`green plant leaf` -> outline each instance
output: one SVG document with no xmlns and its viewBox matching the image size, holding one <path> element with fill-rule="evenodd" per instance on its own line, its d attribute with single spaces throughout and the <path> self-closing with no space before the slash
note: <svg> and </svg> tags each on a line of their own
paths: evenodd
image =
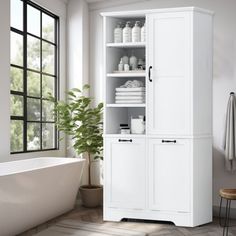
<svg viewBox="0 0 236 236">
<path fill-rule="evenodd" d="M 92 106 L 93 98 L 86 96 L 81 93 L 85 90 L 87 90 L 91 87 L 87 84 L 83 86 L 83 88 L 81 92 L 81 90 L 77 88 L 73 88 L 67 92 L 68 97 L 67 102 L 61 101 L 56 102 L 54 111 L 56 119 L 56 123 L 58 130 L 63 132 L 68 135 L 72 138 L 72 145 L 78 155 L 85 153 L 93 154 L 95 156 L 94 159 L 103 159 L 102 155 L 103 149 L 103 136 L 102 138 L 103 130 L 103 125 L 102 121 L 103 113 L 103 103 L 100 103 L 96 106 Z M 54 99 L 52 96 L 50 99 Z"/>
<path fill-rule="evenodd" d="M 83 86 L 83 90 L 87 90 L 90 89 L 90 85 L 86 84 Z"/>
</svg>

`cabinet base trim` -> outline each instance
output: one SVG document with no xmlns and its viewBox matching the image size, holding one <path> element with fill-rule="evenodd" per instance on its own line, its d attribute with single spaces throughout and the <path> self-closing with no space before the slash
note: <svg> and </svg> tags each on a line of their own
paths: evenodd
<svg viewBox="0 0 236 236">
<path fill-rule="evenodd" d="M 165 221 L 173 222 L 176 226 L 189 227 L 195 227 L 199 225 L 194 223 L 192 213 L 178 213 L 180 212 L 173 213 L 169 213 L 158 211 L 144 210 L 146 211 L 128 210 L 117 209 L 107 208 L 105 206 L 104 211 L 104 215 L 103 217 L 104 221 L 114 221 L 118 222 L 125 218 L 134 219 L 148 220 Z M 209 218 L 208 220 L 202 223 L 203 224 L 204 224 L 212 222 L 212 218 Z"/>
</svg>

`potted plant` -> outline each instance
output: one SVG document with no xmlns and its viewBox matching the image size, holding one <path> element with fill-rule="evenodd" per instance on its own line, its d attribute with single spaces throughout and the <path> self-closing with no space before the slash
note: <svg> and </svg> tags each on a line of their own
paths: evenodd
<svg viewBox="0 0 236 236">
<path fill-rule="evenodd" d="M 63 131 L 65 134 L 69 135 L 72 139 L 72 145 L 77 155 L 83 154 L 87 159 L 88 165 L 88 185 L 84 185 L 80 187 L 80 192 L 82 200 L 83 205 L 87 207 L 96 207 L 102 203 L 102 186 L 93 185 L 91 182 L 91 164 L 94 160 L 99 159 L 103 159 L 102 154 L 103 147 L 102 126 L 102 120 L 103 102 L 94 107 L 90 106 L 93 99 L 89 96 L 84 95 L 87 89 L 89 89 L 89 85 L 84 85 L 82 90 L 75 88 L 67 92 L 68 98 L 68 102 L 60 101 L 55 102 L 55 111 L 57 118 L 56 124 L 59 131 Z"/>
</svg>

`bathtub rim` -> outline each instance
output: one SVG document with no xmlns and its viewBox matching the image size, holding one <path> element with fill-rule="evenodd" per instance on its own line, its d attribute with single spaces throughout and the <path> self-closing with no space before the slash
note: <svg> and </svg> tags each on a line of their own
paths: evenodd
<svg viewBox="0 0 236 236">
<path fill-rule="evenodd" d="M 10 163 L 14 163 L 25 162 L 29 161 L 47 159 L 51 159 L 55 160 L 56 159 L 64 160 L 67 162 L 62 162 L 51 164 L 46 166 L 38 167 L 34 167 L 26 169 L 23 169 L 19 171 L 14 171 L 7 173 L 2 174 L 0 169 L 0 178 L 3 177 L 13 175 L 20 174 L 33 171 L 46 169 L 56 167 L 58 166 L 69 165 L 76 163 L 80 163 L 81 162 L 83 166 L 86 160 L 85 158 L 75 157 L 37 157 L 35 158 L 30 158 L 18 160 L 9 161 L 0 163 L 0 166 L 5 164 L 6 165 Z"/>
</svg>

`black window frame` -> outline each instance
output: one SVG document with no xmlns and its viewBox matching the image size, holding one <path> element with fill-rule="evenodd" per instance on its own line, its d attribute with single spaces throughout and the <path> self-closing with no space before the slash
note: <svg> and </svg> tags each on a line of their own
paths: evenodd
<svg viewBox="0 0 236 236">
<path fill-rule="evenodd" d="M 10 120 L 19 120 L 23 122 L 23 151 L 17 151 L 13 152 L 10 150 L 10 154 L 15 154 L 35 152 L 42 152 L 46 151 L 59 150 L 59 132 L 56 127 L 56 116 L 53 121 L 44 121 L 43 118 L 42 107 L 43 101 L 48 101 L 48 99 L 43 97 L 42 78 L 44 76 L 49 76 L 54 78 L 54 95 L 55 101 L 59 101 L 59 85 L 60 71 L 59 67 L 60 59 L 59 61 L 60 55 L 60 21 L 59 17 L 46 9 L 33 2 L 29 0 L 20 0 L 23 4 L 23 27 L 22 31 L 11 26 L 9 31 L 19 34 L 23 37 L 23 66 L 15 65 L 10 62 L 10 67 L 22 69 L 23 73 L 23 92 L 10 90 L 10 95 L 20 95 L 23 99 L 23 116 L 10 116 Z M 27 67 L 27 36 L 31 36 L 35 38 L 40 40 L 40 69 L 36 70 Z M 47 73 L 42 71 L 42 47 L 43 41 L 55 47 L 54 56 L 54 74 Z M 35 150 L 27 150 L 27 125 L 30 123 L 40 123 L 40 148 Z M 27 7 L 28 5 L 40 11 L 40 36 L 35 35 L 27 31 Z M 40 78 L 40 97 L 31 96 L 27 94 L 27 72 L 34 72 L 39 74 Z M 45 14 L 53 18 L 54 18 L 54 43 L 42 37 L 42 15 Z M 40 100 L 40 120 L 38 121 L 35 120 L 33 121 L 28 120 L 27 115 L 27 98 L 31 98 Z M 43 148 L 43 124 L 55 124 L 54 143 L 54 148 L 49 148 L 47 149 Z"/>
</svg>

